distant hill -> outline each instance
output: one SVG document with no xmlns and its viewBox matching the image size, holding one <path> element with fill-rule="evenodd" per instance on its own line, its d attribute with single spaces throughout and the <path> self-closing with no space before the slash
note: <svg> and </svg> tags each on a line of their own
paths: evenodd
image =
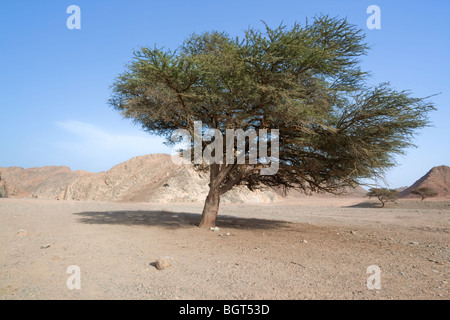
<svg viewBox="0 0 450 320">
<path fill-rule="evenodd" d="M 441 166 L 434 167 L 429 171 L 422 177 L 409 187 L 400 193 L 400 197 L 403 198 L 417 197 L 410 193 L 413 189 L 421 187 L 428 187 L 434 189 L 438 193 L 437 197 L 443 197 L 445 198 L 450 197 L 450 166 L 441 165 Z"/>
<path fill-rule="evenodd" d="M 19 167 L 10 167 L 6 168 L 0 167 L 0 183 L 3 187 L 2 188 L 7 195 L 12 198 L 32 197 L 51 198 L 57 198 L 70 182 L 81 176 L 88 175 L 92 175 L 92 173 L 85 171 L 73 171 L 69 168 L 65 166 L 45 166 L 43 167 L 39 167 L 26 169 Z"/>
<path fill-rule="evenodd" d="M 191 165 L 178 165 L 173 163 L 170 154 L 151 154 L 149 155 L 136 157 L 115 166 L 108 171 L 97 173 L 92 173 L 84 171 L 72 171 L 67 167 L 60 167 L 56 166 L 26 169 L 16 167 L 0 168 L 0 189 L 3 183 L 9 197 L 29 197 L 53 199 L 115 201 L 138 202 L 203 202 L 208 192 L 208 174 L 195 171 Z M 236 186 L 221 197 L 221 203 L 267 203 L 275 201 L 283 201 L 284 197 L 278 190 L 268 188 L 251 191 L 246 186 Z M 322 197 L 328 197 L 334 195 L 305 193 L 293 191 L 288 194 L 289 199 L 311 196 Z M 353 189 L 346 189 L 347 196 L 356 197 L 364 197 L 366 191 L 360 187 Z"/>
<path fill-rule="evenodd" d="M 409 188 L 409 186 L 403 186 L 401 187 L 395 189 L 400 193 Z"/>
</svg>

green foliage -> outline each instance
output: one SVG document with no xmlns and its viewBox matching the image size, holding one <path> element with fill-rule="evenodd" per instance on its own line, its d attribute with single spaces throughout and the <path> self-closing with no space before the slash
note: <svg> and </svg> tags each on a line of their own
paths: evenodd
<svg viewBox="0 0 450 320">
<path fill-rule="evenodd" d="M 376 197 L 382 203 L 382 207 L 384 207 L 385 203 L 391 201 L 389 202 L 393 202 L 398 199 L 398 195 L 399 195 L 398 191 L 396 189 L 378 188 L 371 188 L 367 194 L 365 195 L 369 197 L 370 198 L 372 197 Z"/>
<path fill-rule="evenodd" d="M 420 188 L 413 189 L 411 192 L 411 194 L 417 195 L 421 197 L 421 201 L 423 201 L 425 198 L 437 196 L 439 194 L 434 189 L 427 187 L 418 187 Z"/>
<path fill-rule="evenodd" d="M 316 191 L 337 192 L 345 186 L 356 186 L 361 179 L 382 176 L 385 170 L 395 165 L 394 156 L 412 145 L 412 137 L 417 130 L 429 124 L 427 113 L 435 108 L 425 99 L 412 97 L 408 91 L 396 91 L 386 82 L 373 88 L 366 85 L 367 72 L 361 70 L 359 60 L 368 50 L 362 31 L 343 19 L 317 16 L 310 25 L 296 24 L 289 28 L 282 25 L 273 29 L 266 25 L 264 31 L 249 29 L 242 38 L 233 38 L 225 33 L 215 32 L 191 35 L 176 51 L 157 48 L 141 48 L 134 53 L 134 58 L 113 84 L 110 105 L 121 112 L 124 117 L 132 119 L 150 133 L 166 137 L 169 144 L 172 131 L 185 128 L 194 135 L 194 121 L 201 121 L 205 127 L 219 129 L 223 133 L 228 129 L 280 129 L 280 167 L 277 175 L 263 176 L 258 173 L 262 164 L 250 165 L 223 164 L 214 168 L 214 174 L 226 191 L 238 183 L 252 187 L 264 185 L 300 188 Z"/>
</svg>

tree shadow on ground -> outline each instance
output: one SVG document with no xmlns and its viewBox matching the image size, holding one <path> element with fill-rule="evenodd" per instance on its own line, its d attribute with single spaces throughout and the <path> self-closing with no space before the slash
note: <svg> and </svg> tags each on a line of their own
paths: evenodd
<svg viewBox="0 0 450 320">
<path fill-rule="evenodd" d="M 200 214 L 184 212 L 176 212 L 160 210 L 154 211 L 109 211 L 87 212 L 73 213 L 81 217 L 77 221 L 87 224 L 111 224 L 135 226 L 156 226 L 170 229 L 174 229 L 198 226 L 201 218 Z M 285 221 L 275 220 L 236 217 L 232 216 L 219 214 L 216 225 L 222 228 L 257 229 L 272 229 L 285 228 L 289 227 L 289 223 Z"/>
<path fill-rule="evenodd" d="M 370 201 L 363 201 L 365 202 L 363 202 L 352 205 L 346 207 L 350 208 L 381 208 L 381 204 L 380 202 Z"/>
</svg>

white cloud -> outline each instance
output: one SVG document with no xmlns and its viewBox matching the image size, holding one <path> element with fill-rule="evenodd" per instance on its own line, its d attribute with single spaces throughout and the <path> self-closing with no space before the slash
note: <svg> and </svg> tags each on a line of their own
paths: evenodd
<svg viewBox="0 0 450 320">
<path fill-rule="evenodd" d="M 71 141 L 61 141 L 56 144 L 57 147 L 63 149 L 67 156 L 74 160 L 73 157 L 78 159 L 77 163 L 84 162 L 84 164 L 77 164 L 76 167 L 81 167 L 86 170 L 97 171 L 104 171 L 121 162 L 136 156 L 154 153 L 170 153 L 171 149 L 163 144 L 163 138 L 154 136 L 141 132 L 130 134 L 120 134 L 107 131 L 98 126 L 78 121 L 67 121 L 61 122 L 59 121 L 54 124 L 66 131 L 73 134 L 75 139 Z"/>
</svg>

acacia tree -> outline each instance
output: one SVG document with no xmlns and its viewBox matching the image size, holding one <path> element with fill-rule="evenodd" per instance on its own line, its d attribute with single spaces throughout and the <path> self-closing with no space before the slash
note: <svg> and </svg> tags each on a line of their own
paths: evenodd
<svg viewBox="0 0 450 320">
<path fill-rule="evenodd" d="M 374 197 L 376 197 L 382 204 L 382 208 L 384 207 L 386 202 L 393 202 L 398 199 L 398 192 L 396 189 L 378 188 L 371 188 L 367 194 L 365 195 L 369 197 L 369 198 Z"/>
<path fill-rule="evenodd" d="M 438 194 L 438 192 L 433 189 L 429 187 L 418 187 L 420 188 L 416 188 L 411 191 L 411 194 L 417 195 L 421 197 L 421 201 L 423 201 L 425 198 L 437 196 Z"/>
<path fill-rule="evenodd" d="M 245 140 L 244 164 L 215 162 L 209 164 L 209 189 L 199 227 L 209 228 L 215 226 L 219 208 L 220 196 L 238 184 L 246 185 L 251 189 L 263 186 L 280 187 L 285 190 L 292 188 L 322 192 L 338 193 L 346 186 L 356 186 L 361 179 L 382 176 L 386 169 L 396 164 L 392 157 L 412 145 L 411 138 L 416 130 L 428 125 L 427 113 L 434 108 L 425 98 L 414 98 L 408 91 L 395 91 L 387 82 L 371 88 L 366 84 L 368 73 L 361 70 L 359 58 L 367 53 L 368 47 L 360 30 L 343 19 L 318 16 L 310 24 L 302 25 L 296 23 L 290 28 L 282 25 L 273 29 L 266 25 L 264 31 L 250 29 L 240 38 L 234 38 L 222 32 L 210 32 L 192 35 L 176 50 L 143 47 L 134 52 L 134 57 L 123 74 L 119 75 L 112 86 L 111 106 L 120 111 L 124 117 L 132 119 L 149 133 L 164 136 L 171 144 L 171 134 L 178 129 L 186 129 L 192 136 L 196 135 L 194 121 L 202 121 L 203 132 L 214 128 L 225 135 L 227 129 L 257 130 L 264 129 L 278 129 L 279 148 L 277 173 L 270 175 L 261 175 L 260 170 L 267 162 L 250 163 L 251 141 Z M 205 150 L 208 146 L 204 141 L 201 146 Z M 193 142 L 189 148 L 195 147 Z"/>
</svg>

